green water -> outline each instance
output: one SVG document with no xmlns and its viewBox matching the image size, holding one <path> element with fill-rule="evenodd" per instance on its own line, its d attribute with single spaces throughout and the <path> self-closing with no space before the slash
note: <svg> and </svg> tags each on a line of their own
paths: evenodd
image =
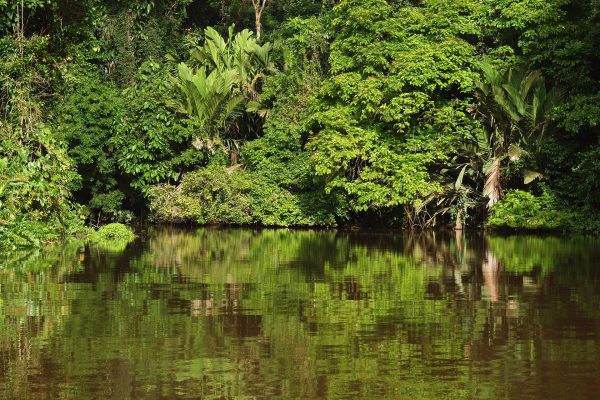
<svg viewBox="0 0 600 400">
<path fill-rule="evenodd" d="M 506 238 L 471 235 L 353 233 L 275 230 L 151 230 L 121 252 L 72 244 L 0 261 L 0 393 L 3 398 L 30 399 L 264 399 L 359 398 L 372 399 L 600 399 L 600 240 L 587 238 L 515 236 Z"/>
</svg>

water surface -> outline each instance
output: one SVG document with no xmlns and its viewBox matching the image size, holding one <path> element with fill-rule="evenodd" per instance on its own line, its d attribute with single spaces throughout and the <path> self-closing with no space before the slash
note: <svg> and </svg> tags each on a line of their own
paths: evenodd
<svg viewBox="0 0 600 400">
<path fill-rule="evenodd" d="M 600 240 L 591 238 L 518 236 L 495 237 L 429 234 L 353 233 L 276 230 L 163 229 L 153 230 L 125 249 L 96 248 L 73 243 L 34 254 L 19 255 L 0 262 L 0 395 L 4 398 L 27 399 L 264 399 L 287 398 L 376 399 L 600 399 Z"/>
</svg>

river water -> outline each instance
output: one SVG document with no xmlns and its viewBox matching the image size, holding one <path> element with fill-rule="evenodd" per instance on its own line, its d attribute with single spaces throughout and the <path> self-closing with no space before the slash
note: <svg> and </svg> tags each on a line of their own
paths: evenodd
<svg viewBox="0 0 600 400">
<path fill-rule="evenodd" d="M 214 229 L 185 230 L 164 228 L 148 231 L 126 248 L 89 247 L 76 242 L 31 254 L 21 254 L 0 262 L 0 396 L 13 399 L 358 399 L 600 399 L 600 240 L 594 238 L 522 236 L 499 237 L 476 235 L 274 230 Z"/>
</svg>

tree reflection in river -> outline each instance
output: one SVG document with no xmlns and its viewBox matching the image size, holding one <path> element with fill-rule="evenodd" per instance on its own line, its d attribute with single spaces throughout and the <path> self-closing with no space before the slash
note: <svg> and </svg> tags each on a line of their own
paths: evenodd
<svg viewBox="0 0 600 400">
<path fill-rule="evenodd" d="M 355 398 L 524 398 L 594 398 L 600 389 L 596 374 L 600 364 L 600 248 L 596 239 L 545 237 L 490 237 L 433 233 L 407 234 L 272 230 L 202 229 L 194 231 L 167 228 L 156 230 L 118 255 L 75 245 L 5 262 L 0 279 L 0 317 L 0 365 L 3 394 L 6 398 Z"/>
</svg>

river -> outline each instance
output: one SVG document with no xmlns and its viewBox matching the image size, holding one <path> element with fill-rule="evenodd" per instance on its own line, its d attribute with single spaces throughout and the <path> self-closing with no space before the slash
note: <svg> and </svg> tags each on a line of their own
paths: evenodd
<svg viewBox="0 0 600 400">
<path fill-rule="evenodd" d="M 546 236 L 486 236 L 481 234 L 350 232 L 298 230 L 200 229 L 152 228 L 126 247 L 102 248 L 75 242 L 32 253 L 16 255 L 0 262 L 0 396 L 13 399 L 535 399 L 600 399 L 600 240 L 595 238 Z"/>
</svg>

